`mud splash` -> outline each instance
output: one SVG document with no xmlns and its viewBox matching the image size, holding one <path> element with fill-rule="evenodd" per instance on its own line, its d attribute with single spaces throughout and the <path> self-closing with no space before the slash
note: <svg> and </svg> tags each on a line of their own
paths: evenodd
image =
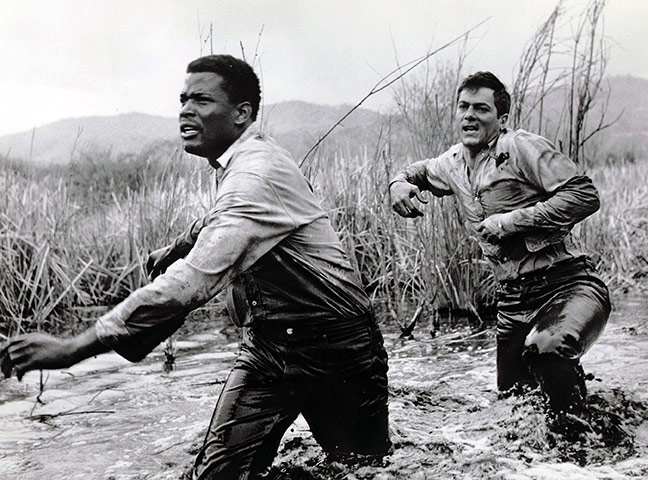
<svg viewBox="0 0 648 480">
<path fill-rule="evenodd" d="M 306 433 L 296 436 L 285 443 L 279 459 L 266 478 L 275 480 L 386 479 L 556 479 L 607 479 L 648 478 L 648 406 L 646 392 L 633 391 L 629 384 L 624 388 L 605 387 L 604 380 L 589 382 L 588 408 L 590 417 L 586 422 L 573 416 L 559 419 L 546 414 L 545 401 L 540 392 L 529 392 L 523 396 L 498 399 L 492 372 L 494 353 L 490 347 L 468 353 L 457 351 L 414 360 L 425 363 L 422 369 L 405 358 L 392 363 L 392 392 L 390 409 L 394 451 L 378 465 L 346 464 L 327 460 Z M 636 364 L 632 368 L 643 368 L 644 379 L 648 374 L 645 355 L 642 365 Z M 427 350 L 421 344 L 428 343 L 419 339 L 417 348 Z"/>
<path fill-rule="evenodd" d="M 384 335 L 390 356 L 390 417 L 394 450 L 381 461 L 327 459 L 313 439 L 301 417 L 286 434 L 275 463 L 265 478 L 277 480 L 445 479 L 615 479 L 648 478 L 648 320 L 645 299 L 628 300 L 613 315 L 601 339 L 583 359 L 584 368 L 593 377 L 588 382 L 590 419 L 555 419 L 545 414 L 542 395 L 534 391 L 520 397 L 498 398 L 494 375 L 495 351 L 492 331 L 472 332 L 462 327 L 433 336 L 421 325 L 414 330 L 414 339 L 400 340 L 396 334 Z M 14 379 L 0 383 L 0 479 L 101 479 L 108 480 L 179 479 L 187 470 L 199 446 L 216 399 L 238 347 L 226 328 L 177 341 L 177 369 L 164 374 L 162 349 L 139 364 L 131 364 L 111 354 L 86 361 L 66 371 L 49 373 L 40 403 L 36 401 L 40 379 L 37 372 L 29 373 L 21 384 Z"/>
</svg>

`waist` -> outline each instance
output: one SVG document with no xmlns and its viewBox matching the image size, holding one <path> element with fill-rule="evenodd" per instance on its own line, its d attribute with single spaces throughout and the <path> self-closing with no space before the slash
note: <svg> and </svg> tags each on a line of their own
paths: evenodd
<svg viewBox="0 0 648 480">
<path fill-rule="evenodd" d="M 276 320 L 270 321 L 254 321 L 249 327 L 254 333 L 278 341 L 296 341 L 325 337 L 332 340 L 349 336 L 367 329 L 376 328 L 376 321 L 372 311 L 353 317 L 322 320 L 280 321 Z"/>
<path fill-rule="evenodd" d="M 547 268 L 521 274 L 514 278 L 500 281 L 500 289 L 504 291 L 515 291 L 533 286 L 543 286 L 561 283 L 566 280 L 584 273 L 591 275 L 595 273 L 595 267 L 589 258 L 585 257 L 581 257 L 564 261 Z"/>
</svg>

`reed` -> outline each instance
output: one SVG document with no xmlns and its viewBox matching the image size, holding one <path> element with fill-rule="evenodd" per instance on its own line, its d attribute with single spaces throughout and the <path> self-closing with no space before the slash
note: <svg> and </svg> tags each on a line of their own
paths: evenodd
<svg viewBox="0 0 648 480">
<path fill-rule="evenodd" d="M 648 276 L 648 213 L 648 164 L 644 162 L 625 162 L 615 165 L 609 165 L 593 169 L 590 173 L 599 190 L 602 199 L 600 211 L 585 222 L 582 229 L 582 235 L 585 244 L 592 253 L 606 281 L 618 293 L 645 290 Z"/>
<path fill-rule="evenodd" d="M 187 226 L 191 220 L 207 210 L 213 194 L 208 170 L 201 168 L 202 162 L 175 153 L 167 158 L 153 158 L 148 151 L 132 165 L 119 162 L 108 163 L 105 168 L 114 172 L 109 184 L 114 187 L 111 191 L 104 188 L 105 175 L 88 175 L 84 183 L 79 183 L 79 164 L 71 165 L 68 169 L 54 168 L 47 171 L 35 171 L 4 164 L 0 169 L 0 267 L 3 273 L 0 277 L 0 334 L 5 337 L 26 331 L 41 330 L 56 332 L 79 330 L 87 313 L 99 311 L 95 307 L 113 305 L 146 282 L 144 266 L 148 252 L 167 243 Z M 122 180 L 135 172 L 143 176 L 136 190 Z M 143 162 L 158 162 L 163 168 L 146 170 L 141 168 Z"/>
<path fill-rule="evenodd" d="M 201 161 L 176 152 L 169 158 L 155 158 L 147 153 L 146 162 L 159 162 L 164 168 L 152 169 L 137 189 L 118 189 L 107 199 L 95 189 L 68 182 L 70 173 L 29 174 L 6 165 L 0 171 L 0 335 L 5 336 L 37 329 L 55 332 L 79 330 L 88 311 L 114 304 L 146 281 L 143 267 L 148 251 L 165 244 L 208 209 L 214 194 L 210 173 Z M 423 318 L 435 322 L 449 312 L 458 312 L 480 322 L 493 304 L 494 282 L 474 240 L 467 235 L 452 199 L 430 199 L 423 218 L 405 221 L 391 212 L 388 182 L 409 159 L 391 156 L 387 135 L 364 155 L 351 157 L 335 146 L 319 153 L 318 166 L 310 173 L 317 192 L 383 319 L 394 325 L 402 325 L 420 308 Z M 603 208 L 583 223 L 579 234 L 611 288 L 619 292 L 645 288 L 648 266 L 648 164 L 639 162 L 592 167 L 589 172 L 599 189 Z"/>
<path fill-rule="evenodd" d="M 133 156 L 116 158 L 109 152 L 81 152 L 68 167 L 37 169 L 5 161 L 0 163 L 0 325 L 2 338 L 28 330 L 75 331 L 92 308 L 112 305 L 146 282 L 143 268 L 148 251 L 164 245 L 210 207 L 215 193 L 210 171 L 205 162 L 182 154 L 175 145 L 163 144 Z M 305 169 L 355 265 L 380 316 L 406 330 L 408 318 L 429 318 L 434 328 L 451 312 L 470 317 L 474 324 L 482 323 L 493 308 L 495 284 L 474 239 L 468 236 L 452 198 L 430 199 L 423 218 L 414 221 L 401 219 L 391 212 L 388 182 L 407 162 L 439 154 L 452 142 L 452 114 L 456 89 L 465 57 L 462 53 L 456 65 L 429 66 L 418 78 L 391 82 L 398 112 L 386 122 L 374 144 L 366 146 L 362 155 L 353 155 L 333 141 L 319 142 Z M 596 94 L 600 94 L 606 52 L 600 37 L 602 0 L 591 0 L 579 19 L 571 44 L 555 33 L 562 10 L 557 7 L 524 50 L 514 88 L 516 101 L 512 113 L 514 126 L 537 125 L 543 134 L 549 132 L 545 99 L 556 92 L 568 94 L 568 112 L 560 115 L 560 125 L 568 125 L 552 138 L 573 153 L 584 171 L 588 170 L 601 192 L 602 210 L 578 226 L 584 246 L 591 251 L 605 280 L 615 292 L 645 288 L 648 271 L 648 168 L 647 162 L 604 164 L 585 154 L 590 138 L 607 126 L 602 115 L 589 128 L 586 121 Z M 565 70 L 553 66 L 561 51 L 576 59 Z"/>
</svg>

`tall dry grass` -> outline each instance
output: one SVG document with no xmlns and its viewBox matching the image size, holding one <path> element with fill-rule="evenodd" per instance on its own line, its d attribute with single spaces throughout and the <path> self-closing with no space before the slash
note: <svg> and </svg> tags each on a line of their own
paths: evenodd
<svg viewBox="0 0 648 480">
<path fill-rule="evenodd" d="M 37 329 L 54 332 L 75 331 L 84 326 L 92 310 L 114 304 L 145 282 L 143 266 L 148 252 L 168 242 L 208 208 L 214 193 L 210 173 L 200 161 L 177 154 L 172 159 L 148 158 L 168 166 L 152 175 L 139 190 L 125 189 L 108 202 L 98 198 L 94 205 L 87 195 L 66 184 L 66 177 L 59 174 L 31 177 L 10 167 L 0 169 L 0 335 L 5 336 Z M 430 200 L 423 218 L 408 221 L 392 214 L 387 183 L 406 160 L 394 163 L 381 147 L 360 157 L 349 158 L 334 150 L 323 155 L 312 175 L 316 190 L 356 265 L 378 311 L 385 321 L 403 326 L 416 310 L 435 323 L 449 312 L 464 314 L 479 323 L 493 306 L 494 282 L 473 238 L 468 237 L 452 198 Z M 648 163 L 604 165 L 589 171 L 602 195 L 602 209 L 583 223 L 579 233 L 609 285 L 617 292 L 645 288 L 648 266 Z"/>
<path fill-rule="evenodd" d="M 80 329 L 94 308 L 115 304 L 145 282 L 144 266 L 148 252 L 166 244 L 195 218 L 208 210 L 214 191 L 211 174 L 200 161 L 175 152 L 163 152 L 156 158 L 150 150 L 129 163 L 104 158 L 103 173 L 97 174 L 90 158 L 86 165 L 75 163 L 64 169 L 60 168 L 35 170 L 5 163 L 0 169 L 0 270 L 0 334 L 4 337 L 25 331 L 39 329 L 56 332 Z M 142 175 L 135 187 L 130 181 L 133 175 Z M 158 167 L 146 169 L 149 164 Z"/>
<path fill-rule="evenodd" d="M 595 168 L 590 173 L 599 190 L 602 199 L 600 211 L 585 222 L 581 232 L 586 246 L 592 253 L 600 268 L 606 281 L 615 290 L 622 293 L 641 291 L 646 288 L 648 276 L 648 163 L 644 160 L 640 162 L 627 162 Z"/>
<path fill-rule="evenodd" d="M 129 158 L 113 158 L 109 152 L 86 152 L 67 168 L 57 170 L 30 171 L 23 166 L 2 163 L 0 176 L 0 335 L 5 336 L 29 330 L 76 330 L 91 307 L 114 304 L 145 282 L 143 266 L 148 251 L 163 245 L 208 209 L 214 194 L 211 176 L 203 161 L 187 158 L 168 144 Z M 364 155 L 352 156 L 328 141 L 308 164 L 307 171 L 381 315 L 402 327 L 416 312 L 438 323 L 442 313 L 459 312 L 479 324 L 493 307 L 494 282 L 473 238 L 468 237 L 452 198 L 430 200 L 425 217 L 412 222 L 392 214 L 387 183 L 405 164 L 423 157 L 437 155 L 452 143 L 452 116 L 456 87 L 462 75 L 463 54 L 455 65 L 428 68 L 412 82 L 404 80 L 393 87 L 398 113 L 386 124 L 374 145 L 367 145 Z M 614 290 L 642 289 L 648 272 L 648 212 L 648 163 L 601 165 L 584 155 L 586 144 L 605 124 L 600 117 L 588 128 L 588 112 L 600 90 L 606 51 L 599 41 L 602 0 L 591 0 L 577 22 L 576 36 L 568 42 L 554 32 L 562 11 L 558 7 L 524 50 L 514 91 L 513 119 L 519 123 L 534 122 L 545 129 L 545 99 L 554 91 L 569 93 L 569 115 L 561 115 L 561 122 L 570 126 L 556 142 L 577 153 L 583 169 L 587 166 L 601 192 L 603 209 L 579 226 L 585 246 L 591 250 L 605 279 Z M 564 70 L 553 65 L 560 51 L 574 58 Z"/>
</svg>

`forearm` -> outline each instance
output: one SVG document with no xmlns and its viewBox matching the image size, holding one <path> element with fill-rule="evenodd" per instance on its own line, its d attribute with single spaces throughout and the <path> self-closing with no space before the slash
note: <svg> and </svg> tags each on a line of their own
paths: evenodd
<svg viewBox="0 0 648 480">
<path fill-rule="evenodd" d="M 108 352 L 110 348 L 104 345 L 98 338 L 95 326 L 92 326 L 84 332 L 74 337 L 64 340 L 65 347 L 68 352 L 70 352 L 69 360 L 70 364 L 68 366 L 81 362 L 81 361 L 99 354 Z"/>
<path fill-rule="evenodd" d="M 416 162 L 408 166 L 402 170 L 395 176 L 394 176 L 390 182 L 390 186 L 397 182 L 406 182 L 415 185 L 422 190 L 426 190 L 428 186 L 426 175 L 426 160 L 421 160 L 423 161 Z"/>
<path fill-rule="evenodd" d="M 499 220 L 500 225 L 506 234 L 527 233 L 541 230 L 548 231 L 557 231 L 563 229 L 568 229 L 597 211 L 600 205 L 598 193 L 588 176 L 578 176 L 571 179 L 561 187 L 547 200 L 528 207 L 515 210 L 502 214 Z"/>
<path fill-rule="evenodd" d="M 98 337 L 101 343 L 131 361 L 138 361 L 142 359 L 160 343 L 180 327 L 189 312 L 208 301 L 220 287 L 221 275 L 205 275 L 193 269 L 183 259 L 172 265 L 166 273 L 156 278 L 154 282 L 137 290 L 118 305 L 99 319 L 95 326 Z"/>
</svg>

